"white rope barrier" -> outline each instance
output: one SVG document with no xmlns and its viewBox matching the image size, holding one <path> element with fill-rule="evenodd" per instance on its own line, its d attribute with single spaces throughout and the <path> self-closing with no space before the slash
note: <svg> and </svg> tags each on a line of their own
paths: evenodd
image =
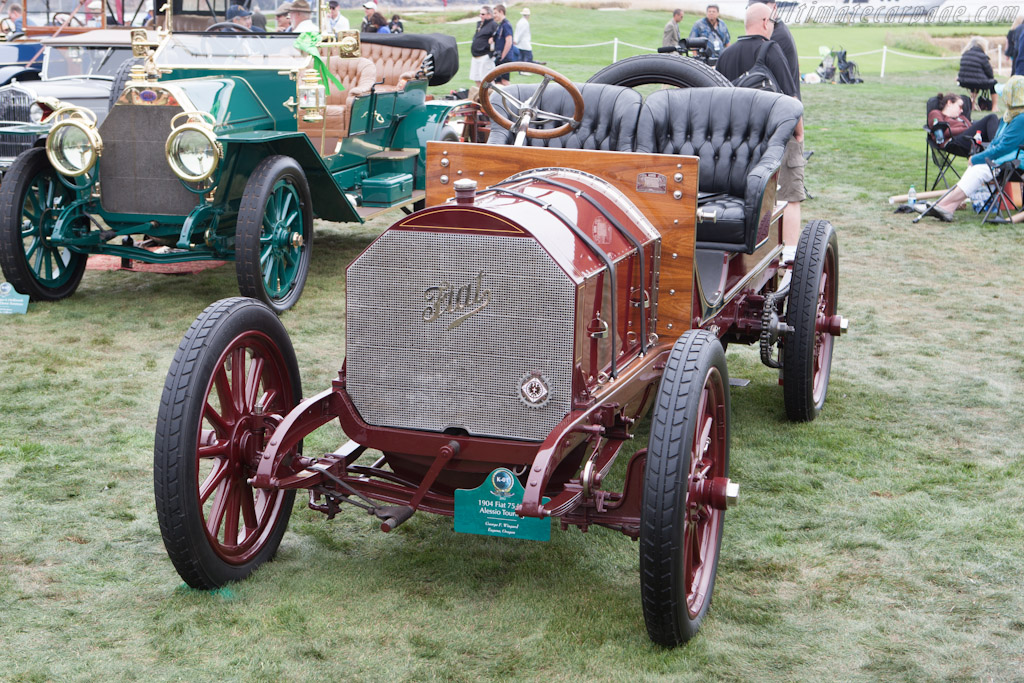
<svg viewBox="0 0 1024 683">
<path fill-rule="evenodd" d="M 546 48 L 557 49 L 585 49 L 601 47 L 613 45 L 613 53 L 612 62 L 618 61 L 618 49 L 620 45 L 649 52 L 656 52 L 656 48 L 629 43 L 621 40 L 616 37 L 611 40 L 597 43 L 574 45 L 561 45 L 541 43 L 534 41 L 533 45 Z M 959 60 L 961 56 L 938 56 L 916 55 L 895 50 L 883 45 L 880 49 L 857 53 L 850 53 L 849 57 L 859 57 L 882 53 L 882 60 L 879 78 L 884 78 L 886 61 L 888 54 L 892 54 L 907 58 L 938 61 L 948 61 Z M 822 60 L 822 55 L 804 55 L 797 58 L 801 60 Z M 988 52 L 995 52 L 1000 70 L 1002 67 L 1002 54 L 998 47 Z M 473 41 L 459 41 L 457 45 L 469 45 Z"/>
</svg>

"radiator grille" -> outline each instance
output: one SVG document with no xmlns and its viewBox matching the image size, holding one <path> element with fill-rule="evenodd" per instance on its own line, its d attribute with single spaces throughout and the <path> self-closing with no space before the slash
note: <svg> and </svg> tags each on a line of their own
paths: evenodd
<svg viewBox="0 0 1024 683">
<path fill-rule="evenodd" d="M 383 234 L 348 268 L 346 345 L 347 389 L 362 417 L 370 424 L 441 432 L 451 428 L 465 429 L 470 435 L 541 441 L 570 410 L 575 300 L 574 285 L 533 239 L 391 230 Z M 448 330 L 461 313 L 448 313 L 433 322 L 424 322 L 427 289 L 447 282 L 455 289 L 468 286 L 475 291 L 478 280 L 491 295 L 488 305 Z M 528 407 L 519 397 L 520 384 L 533 373 L 541 373 L 549 386 L 549 402 L 541 408 Z"/>
<path fill-rule="evenodd" d="M 100 162 L 101 202 L 106 212 L 180 216 L 188 214 L 197 204 L 197 197 L 185 188 L 171 170 L 165 155 L 165 142 L 171 131 L 170 119 L 182 110 L 180 106 L 130 105 L 115 105 L 99 129 L 104 146 Z"/>
<path fill-rule="evenodd" d="M 0 89 L 0 121 L 28 123 L 30 119 L 30 107 L 34 101 L 33 97 L 23 91 L 14 88 Z M 0 133 L 0 157 L 7 158 L 14 158 L 31 147 L 35 141 L 35 137 L 31 135 L 24 135 L 4 134 Z"/>
</svg>

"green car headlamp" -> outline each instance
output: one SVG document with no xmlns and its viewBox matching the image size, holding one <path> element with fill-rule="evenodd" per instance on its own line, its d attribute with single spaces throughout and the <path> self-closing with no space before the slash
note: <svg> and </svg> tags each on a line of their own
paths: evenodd
<svg viewBox="0 0 1024 683">
<path fill-rule="evenodd" d="M 168 162 L 173 172 L 181 179 L 187 182 L 201 182 L 213 175 L 219 165 L 222 155 L 222 148 L 213 129 L 214 119 L 208 112 L 181 112 L 171 120 L 172 131 L 167 140 L 165 150 Z"/>
<path fill-rule="evenodd" d="M 87 173 L 96 163 L 102 152 L 102 142 L 96 124 L 96 116 L 92 111 L 76 107 L 66 107 L 55 112 L 46 120 L 52 123 L 46 144 L 46 152 L 49 160 L 56 170 L 66 176 L 77 177 Z"/>
</svg>

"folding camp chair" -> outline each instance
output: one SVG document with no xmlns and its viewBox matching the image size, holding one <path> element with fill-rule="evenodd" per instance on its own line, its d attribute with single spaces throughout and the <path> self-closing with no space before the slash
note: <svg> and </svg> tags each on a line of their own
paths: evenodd
<svg viewBox="0 0 1024 683">
<path fill-rule="evenodd" d="M 1024 171 L 1019 167 L 1024 146 L 1017 152 L 1017 159 L 1005 162 L 997 166 L 990 161 L 988 162 L 993 171 L 995 180 L 991 183 L 992 191 L 984 206 L 985 214 L 981 223 L 1010 223 L 1012 216 L 1023 208 L 1019 184 L 1024 182 Z M 1016 190 L 1010 186 L 1014 183 L 1018 184 Z"/>
<path fill-rule="evenodd" d="M 947 134 L 940 143 L 936 141 L 936 135 L 929 121 L 924 126 L 926 134 L 925 167 L 925 180 L 924 187 L 934 191 L 941 181 L 946 188 L 950 187 L 950 181 L 945 177 L 950 171 L 958 180 L 960 176 L 953 163 L 957 157 L 966 158 L 977 151 L 973 147 L 969 150 L 949 145 L 950 138 Z M 970 122 L 972 105 L 969 96 L 960 96 L 963 104 L 963 116 Z M 927 101 L 926 114 L 933 110 L 938 109 L 938 96 L 933 96 Z M 928 183 L 929 175 L 929 159 L 936 168 L 936 175 L 934 183 L 929 187 Z"/>
</svg>

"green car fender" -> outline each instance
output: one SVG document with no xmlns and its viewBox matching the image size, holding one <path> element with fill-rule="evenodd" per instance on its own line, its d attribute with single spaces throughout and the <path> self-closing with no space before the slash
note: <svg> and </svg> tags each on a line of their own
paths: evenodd
<svg viewBox="0 0 1024 683">
<path fill-rule="evenodd" d="M 333 222 L 364 222 L 343 190 L 335 180 L 321 156 L 305 134 L 298 132 L 264 131 L 248 131 L 217 136 L 218 140 L 224 147 L 224 158 L 219 184 L 226 189 L 226 197 L 240 197 L 251 172 L 262 159 L 274 155 L 288 156 L 296 160 L 305 172 L 312 198 L 314 216 Z"/>
</svg>

